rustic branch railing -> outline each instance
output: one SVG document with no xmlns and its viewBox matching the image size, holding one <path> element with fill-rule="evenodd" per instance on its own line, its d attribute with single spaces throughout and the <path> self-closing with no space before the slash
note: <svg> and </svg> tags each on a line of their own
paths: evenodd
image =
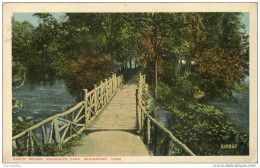
<svg viewBox="0 0 260 168">
<path fill-rule="evenodd" d="M 181 142 L 167 129 L 159 122 L 152 117 L 149 113 L 150 101 L 150 97 L 148 88 L 148 84 L 145 83 L 145 76 L 140 73 L 139 80 L 139 85 L 137 91 L 136 89 L 137 101 L 137 116 L 138 130 L 144 142 L 145 143 L 152 148 L 155 155 L 159 154 L 160 155 L 171 155 L 173 151 L 172 150 L 174 143 L 178 146 L 188 154 L 192 156 L 196 156 L 195 155 L 186 145 Z M 166 137 L 163 143 L 163 147 L 161 147 L 161 151 L 157 151 L 159 150 L 158 143 L 158 139 L 161 131 Z"/>
<path fill-rule="evenodd" d="M 64 144 L 70 140 L 83 132 L 90 123 L 103 109 L 123 83 L 123 77 L 122 75 L 118 77 L 114 74 L 111 78 L 107 79 L 98 86 L 94 86 L 96 87 L 88 93 L 88 89 L 84 89 L 85 97 L 84 95 L 84 100 L 68 110 L 50 117 L 26 129 L 20 133 L 12 137 L 13 150 L 15 155 L 31 155 L 31 156 L 35 154 L 35 148 L 42 149 L 44 145 L 48 144 L 52 144 L 56 143 L 59 147 Z M 18 152 L 19 150 L 24 152 Z"/>
</svg>

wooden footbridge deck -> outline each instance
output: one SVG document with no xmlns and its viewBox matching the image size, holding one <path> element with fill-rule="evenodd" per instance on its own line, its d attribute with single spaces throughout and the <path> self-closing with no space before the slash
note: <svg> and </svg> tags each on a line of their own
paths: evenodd
<svg viewBox="0 0 260 168">
<path fill-rule="evenodd" d="M 150 105 L 150 95 L 148 90 L 148 86 L 145 82 L 145 75 L 135 75 L 127 82 L 123 86 L 123 77 L 114 75 L 107 80 L 103 81 L 91 91 L 84 89 L 85 93 L 84 101 L 80 102 L 76 105 L 68 110 L 50 117 L 28 128 L 16 135 L 12 137 L 13 147 L 13 155 L 18 156 L 41 155 L 45 154 L 44 147 L 50 144 L 53 148 L 58 146 L 60 149 L 66 143 L 78 135 L 82 135 L 78 145 L 71 149 L 70 156 L 148 156 L 151 152 L 155 155 L 172 155 L 174 148 L 179 147 L 185 153 L 189 155 L 195 155 L 186 145 L 181 143 L 178 139 L 174 137 L 172 133 L 156 120 L 152 117 L 149 109 Z M 158 142 L 162 132 L 165 137 L 163 143 Z"/>
<path fill-rule="evenodd" d="M 109 130 L 116 131 L 114 130 L 125 131 L 133 131 L 137 130 L 136 101 L 136 91 L 138 83 L 138 77 L 136 74 L 132 79 L 124 85 L 118 89 L 117 93 L 114 96 L 94 122 L 89 125 L 86 129 L 89 130 L 99 130 L 97 131 L 105 130 Z"/>
<path fill-rule="evenodd" d="M 94 121 L 87 126 L 86 130 L 93 131 L 99 131 L 97 132 L 93 132 L 82 137 L 80 144 L 71 150 L 71 154 L 75 156 L 131 156 L 136 155 L 143 156 L 147 156 L 149 155 L 148 151 L 145 146 L 140 137 L 140 136 L 129 133 L 137 131 L 136 99 L 136 91 L 139 80 L 138 75 L 135 75 L 124 85 L 120 88 L 111 100 L 104 109 L 97 117 Z M 131 132 L 124 132 L 129 131 Z"/>
</svg>

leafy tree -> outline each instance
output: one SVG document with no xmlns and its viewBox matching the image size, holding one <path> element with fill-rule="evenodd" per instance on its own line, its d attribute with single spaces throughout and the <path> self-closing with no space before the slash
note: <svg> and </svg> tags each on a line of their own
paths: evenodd
<svg viewBox="0 0 260 168">
<path fill-rule="evenodd" d="M 204 48 L 202 54 L 198 60 L 198 66 L 197 70 L 202 76 L 204 80 L 203 84 L 200 87 L 207 93 L 209 97 L 214 98 L 230 98 L 235 83 L 240 83 L 247 73 L 249 68 L 248 63 L 248 45 L 247 36 L 241 31 L 243 27 L 240 21 L 240 17 L 241 13 L 209 13 L 208 15 L 202 14 L 206 26 L 207 38 L 207 44 L 204 44 Z"/>
<path fill-rule="evenodd" d="M 157 99 L 158 76 L 158 73 L 162 63 L 162 45 L 161 47 L 162 39 L 161 30 L 159 26 L 160 22 L 160 15 L 158 14 L 153 14 L 149 13 L 147 14 L 143 14 L 139 16 L 141 17 L 136 19 L 141 23 L 142 23 L 142 27 L 139 27 L 140 32 L 141 36 L 141 42 L 142 50 L 141 59 L 140 59 L 147 71 L 149 77 L 150 75 L 154 80 L 155 98 Z"/>
<path fill-rule="evenodd" d="M 32 33 L 32 43 L 31 45 L 33 49 L 33 51 L 32 49 L 33 55 L 28 63 L 27 68 L 29 73 L 30 83 L 32 84 L 36 84 L 40 82 L 49 83 L 51 83 L 55 81 L 57 77 L 57 73 L 53 65 L 53 63 L 59 51 L 58 52 L 57 45 L 57 41 L 56 41 L 59 30 L 60 30 L 59 25 L 56 19 L 49 13 L 35 13 L 34 16 L 39 18 L 39 24 Z"/>
<path fill-rule="evenodd" d="M 12 60 L 16 62 L 24 63 L 29 60 L 27 60 L 32 54 L 31 52 L 33 48 L 31 47 L 32 39 L 32 32 L 34 29 L 33 25 L 30 23 L 26 21 L 22 22 L 22 23 L 13 19 L 12 20 Z"/>
</svg>

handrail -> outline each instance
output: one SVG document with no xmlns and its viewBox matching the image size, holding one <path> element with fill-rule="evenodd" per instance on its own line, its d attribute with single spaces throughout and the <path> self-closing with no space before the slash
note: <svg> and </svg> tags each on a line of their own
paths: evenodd
<svg viewBox="0 0 260 168">
<path fill-rule="evenodd" d="M 39 127 L 40 126 L 43 124 L 44 124 L 54 119 L 54 118 L 68 114 L 73 111 L 79 107 L 84 104 L 84 101 L 83 101 L 79 103 L 73 107 L 66 111 L 61 113 L 59 113 L 46 119 L 45 119 L 42 121 L 28 128 L 22 132 L 13 137 L 12 136 L 12 140 L 14 140 L 22 136 L 27 132 Z"/>
<path fill-rule="evenodd" d="M 148 86 L 145 82 L 145 75 L 142 75 L 140 72 L 139 79 L 139 85 L 137 91 L 137 107 L 138 129 L 140 134 L 144 133 L 144 129 L 147 129 L 146 132 L 147 130 L 147 142 L 148 146 L 150 144 L 151 128 L 151 122 L 156 125 L 159 129 L 165 133 L 168 138 L 169 138 L 188 153 L 188 154 L 192 156 L 196 156 L 187 146 L 180 141 L 173 135 L 171 131 L 170 131 L 166 128 L 159 122 L 155 119 L 147 112 L 150 106 L 150 100 L 149 95 Z M 145 128 L 144 127 L 144 121 L 146 120 L 147 127 Z M 171 152 L 171 150 L 172 149 L 167 149 L 170 150 L 169 152 Z M 171 148 L 171 146 L 170 144 L 169 148 Z M 146 96 L 143 95 L 145 94 Z"/>
<path fill-rule="evenodd" d="M 141 108 L 148 118 L 155 124 L 164 132 L 176 143 L 180 146 L 188 153 L 193 156 L 196 156 L 187 146 L 180 141 L 174 136 L 173 136 L 172 132 L 171 132 L 167 129 L 159 122 L 153 118 L 153 117 L 149 115 L 139 102 L 140 109 Z"/>
<path fill-rule="evenodd" d="M 55 141 L 60 146 L 64 144 L 84 131 L 87 127 L 103 109 L 120 87 L 123 83 L 123 75 L 117 77 L 114 73 L 111 78 L 107 79 L 98 86 L 96 86 L 89 93 L 87 89 L 83 89 L 85 93 L 84 100 L 80 102 L 68 110 L 64 112 L 56 114 L 43 120 L 36 124 L 28 128 L 16 135 L 12 137 L 14 153 L 18 149 L 21 142 L 17 143 L 17 140 L 27 134 L 27 137 L 25 137 L 24 143 L 26 143 L 26 154 L 34 155 L 35 151 L 34 150 L 35 146 L 41 147 L 45 144 L 51 144 Z M 40 137 L 35 135 L 33 131 L 40 128 L 38 127 L 42 127 L 42 134 Z M 45 130 L 49 128 L 49 131 Z M 79 110 L 76 112 L 77 108 Z M 47 136 L 47 132 L 49 133 Z M 49 127 L 46 126 L 49 125 Z"/>
</svg>

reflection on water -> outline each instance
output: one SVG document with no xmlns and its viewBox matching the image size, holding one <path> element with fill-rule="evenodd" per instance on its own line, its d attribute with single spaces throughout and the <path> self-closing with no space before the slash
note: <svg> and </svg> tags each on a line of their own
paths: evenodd
<svg viewBox="0 0 260 168">
<path fill-rule="evenodd" d="M 164 110 L 158 107 L 157 108 L 157 119 L 162 125 L 168 129 L 169 129 L 175 124 L 179 122 L 177 118 L 173 116 L 170 112 Z"/>
<path fill-rule="evenodd" d="M 52 85 L 47 85 L 39 84 L 32 88 L 27 82 L 24 86 L 18 89 L 13 91 L 13 95 L 12 96 L 18 99 L 23 104 L 23 108 L 19 113 L 19 114 L 13 114 L 13 120 L 15 120 L 16 119 L 18 115 L 22 116 L 24 119 L 28 116 L 33 116 L 33 120 L 39 121 L 44 119 L 57 113 L 58 113 L 62 112 L 66 110 L 70 107 L 76 104 L 74 97 L 71 96 L 65 84 L 61 81 L 58 82 Z"/>
</svg>

